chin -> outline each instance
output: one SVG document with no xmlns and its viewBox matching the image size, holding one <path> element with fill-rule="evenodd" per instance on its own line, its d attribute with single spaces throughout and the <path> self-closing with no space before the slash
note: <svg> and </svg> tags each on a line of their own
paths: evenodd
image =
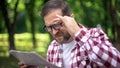
<svg viewBox="0 0 120 68">
<path fill-rule="evenodd" d="M 66 43 L 68 43 L 68 40 L 62 40 L 64 39 L 60 40 L 56 40 L 57 42 L 61 44 Z"/>
<path fill-rule="evenodd" d="M 58 41 L 56 42 L 63 43 L 63 40 L 60 39 L 55 41 Z"/>
</svg>

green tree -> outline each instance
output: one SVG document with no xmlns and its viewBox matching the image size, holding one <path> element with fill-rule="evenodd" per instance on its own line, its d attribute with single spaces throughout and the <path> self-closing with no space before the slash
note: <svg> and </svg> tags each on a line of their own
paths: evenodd
<svg viewBox="0 0 120 68">
<path fill-rule="evenodd" d="M 112 21 L 113 26 L 112 30 L 114 37 L 113 42 L 120 42 L 120 25 L 118 20 L 117 19 L 119 18 L 117 14 L 117 7 L 119 6 L 116 5 L 118 1 L 119 4 L 120 2 L 119 0 L 109 0 L 109 7 L 110 13 L 109 11 L 111 21 Z"/>
<path fill-rule="evenodd" d="M 19 1 L 19 0 L 16 1 L 13 11 L 14 13 L 13 21 L 11 21 L 8 13 L 9 12 L 8 8 L 9 10 L 9 5 L 6 0 L 2 0 L 4 1 L 0 1 L 0 8 L 2 12 L 5 23 L 5 27 L 6 26 L 9 37 L 8 38 L 10 46 L 10 49 L 15 49 L 14 38 L 14 34 L 15 32 L 14 31 L 16 22 L 17 12 L 17 8 Z"/>
<path fill-rule="evenodd" d="M 35 49 L 37 45 L 36 45 L 35 32 L 35 14 L 34 10 L 35 6 L 35 1 L 37 0 L 26 0 L 25 6 L 26 8 L 27 14 L 28 14 L 31 25 L 31 30 L 32 36 L 33 46 Z"/>
<path fill-rule="evenodd" d="M 112 41 L 113 43 L 117 43 L 116 42 L 120 44 L 120 21 L 119 23 L 120 19 L 120 8 L 119 6 L 120 0 L 73 0 L 75 1 L 71 0 L 67 0 L 70 4 L 72 8 L 72 10 L 75 15 L 77 21 L 85 25 L 86 26 L 92 27 L 96 27 L 98 23 L 99 24 L 100 24 L 102 29 L 105 31 Z"/>
</svg>

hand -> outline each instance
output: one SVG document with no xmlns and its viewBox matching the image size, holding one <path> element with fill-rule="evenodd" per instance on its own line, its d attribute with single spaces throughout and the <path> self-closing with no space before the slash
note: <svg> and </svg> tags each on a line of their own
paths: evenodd
<svg viewBox="0 0 120 68">
<path fill-rule="evenodd" d="M 29 66 L 21 62 L 20 62 L 17 64 L 21 67 L 19 68 L 38 68 L 35 66 Z"/>
<path fill-rule="evenodd" d="M 63 23 L 70 34 L 74 39 L 75 34 L 80 30 L 80 29 L 74 18 L 75 17 L 69 16 L 65 16 L 55 15 L 59 18 L 60 18 L 61 21 L 63 21 Z"/>
</svg>

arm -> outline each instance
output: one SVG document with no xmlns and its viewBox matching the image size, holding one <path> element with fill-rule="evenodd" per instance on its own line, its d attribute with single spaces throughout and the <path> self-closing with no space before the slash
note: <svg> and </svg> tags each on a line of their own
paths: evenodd
<svg viewBox="0 0 120 68">
<path fill-rule="evenodd" d="M 75 38 L 77 42 L 81 43 L 79 44 L 84 44 L 84 47 L 89 56 L 90 60 L 94 63 L 98 64 L 98 66 L 104 66 L 109 68 L 110 67 L 118 67 L 116 68 L 120 67 L 120 54 L 118 50 L 112 46 L 112 44 L 110 43 L 108 38 L 104 32 L 100 29 L 92 29 L 88 30 L 85 28 L 82 29 L 77 33 Z"/>
<path fill-rule="evenodd" d="M 99 66 L 101 65 L 105 67 L 120 67 L 120 54 L 118 50 L 112 46 L 112 44 L 110 43 L 108 38 L 104 32 L 100 29 L 86 29 L 85 27 L 79 28 L 79 27 L 76 22 L 74 18 L 75 17 L 69 16 L 58 16 L 57 14 L 57 17 L 61 19 L 65 25 L 66 28 L 70 34 L 80 45 L 83 44 L 85 45 L 84 48 L 89 55 L 88 55 L 91 61 L 94 63 L 98 64 Z"/>
</svg>

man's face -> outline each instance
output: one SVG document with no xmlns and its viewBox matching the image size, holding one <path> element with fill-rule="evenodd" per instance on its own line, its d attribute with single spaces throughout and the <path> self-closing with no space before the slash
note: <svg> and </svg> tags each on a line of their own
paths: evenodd
<svg viewBox="0 0 120 68">
<path fill-rule="evenodd" d="M 61 9 L 54 9 L 50 11 L 44 18 L 45 23 L 46 27 L 50 30 L 48 30 L 55 40 L 56 40 L 60 43 L 67 43 L 71 37 L 67 30 L 66 29 L 65 25 L 63 23 L 60 19 L 61 18 L 59 18 L 55 15 L 59 15 L 62 16 L 63 15 Z M 54 29 L 54 27 L 55 27 L 55 28 Z"/>
</svg>

